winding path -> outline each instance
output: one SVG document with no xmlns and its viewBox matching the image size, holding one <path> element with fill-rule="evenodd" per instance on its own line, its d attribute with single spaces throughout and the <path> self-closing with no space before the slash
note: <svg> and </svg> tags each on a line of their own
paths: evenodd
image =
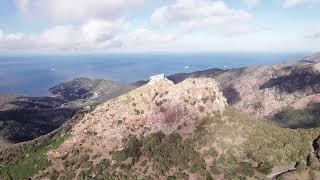
<svg viewBox="0 0 320 180">
<path fill-rule="evenodd" d="M 267 176 L 270 179 L 276 179 L 278 176 L 287 172 L 290 172 L 296 170 L 295 165 L 295 163 L 292 164 L 287 166 L 284 166 L 273 168 L 272 172 Z"/>
</svg>

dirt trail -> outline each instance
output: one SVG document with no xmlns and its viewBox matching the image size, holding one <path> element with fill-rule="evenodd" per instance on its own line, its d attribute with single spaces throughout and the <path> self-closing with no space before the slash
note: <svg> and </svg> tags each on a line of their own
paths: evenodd
<svg viewBox="0 0 320 180">
<path fill-rule="evenodd" d="M 269 179 L 273 179 L 272 180 L 277 178 L 278 176 L 287 172 L 290 172 L 296 170 L 295 165 L 295 163 L 292 164 L 287 166 L 284 166 L 273 168 L 272 172 L 267 176 Z"/>
</svg>

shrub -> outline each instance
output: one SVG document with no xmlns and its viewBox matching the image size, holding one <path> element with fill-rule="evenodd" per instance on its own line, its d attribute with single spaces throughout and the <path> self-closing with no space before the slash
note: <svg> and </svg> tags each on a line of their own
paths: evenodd
<svg viewBox="0 0 320 180">
<path fill-rule="evenodd" d="M 173 167 L 177 167 L 183 170 L 188 169 L 193 172 L 197 172 L 203 170 L 205 167 L 205 162 L 201 157 L 199 153 L 194 150 L 194 146 L 191 140 L 183 140 L 179 134 L 174 133 L 166 136 L 162 133 L 155 133 L 146 138 L 143 150 L 148 157 L 153 160 L 153 169 L 160 174 L 164 175 Z"/>
<path fill-rule="evenodd" d="M 161 143 L 163 137 L 166 136 L 161 132 L 157 132 L 159 133 L 154 133 L 149 136 L 146 138 L 145 138 L 144 142 L 143 153 L 144 153 L 149 156 L 151 156 L 153 152 L 151 152 L 155 149 L 153 148 L 157 146 Z"/>
<path fill-rule="evenodd" d="M 79 159 L 79 163 L 82 164 L 88 161 L 89 159 L 89 155 L 87 154 L 82 155 Z"/>
<path fill-rule="evenodd" d="M 57 180 L 59 176 L 59 173 L 55 170 L 51 173 L 50 174 L 50 180 Z"/>
<path fill-rule="evenodd" d="M 120 151 L 118 151 L 113 154 L 113 159 L 116 159 L 118 161 L 124 161 L 131 157 L 131 158 L 136 159 L 138 159 L 141 153 L 140 150 L 141 143 L 137 138 L 136 136 L 130 136 L 124 149 Z"/>
<path fill-rule="evenodd" d="M 246 162 L 239 162 L 238 165 L 238 172 L 243 175 L 246 176 L 252 177 L 255 173 L 255 169 L 254 168 L 250 163 Z"/>
<path fill-rule="evenodd" d="M 204 112 L 205 111 L 205 107 L 203 106 L 199 106 L 199 110 L 200 112 Z"/>
<path fill-rule="evenodd" d="M 206 172 L 206 178 L 204 179 L 209 180 L 213 180 L 213 179 L 210 173 L 208 172 Z"/>
<path fill-rule="evenodd" d="M 135 116 L 136 115 L 140 115 L 140 111 L 136 109 L 134 109 Z"/>
<path fill-rule="evenodd" d="M 215 158 L 216 157 L 220 154 L 219 153 L 214 147 L 212 147 L 207 151 L 206 151 L 204 155 L 207 156 Z"/>
<path fill-rule="evenodd" d="M 174 176 L 169 176 L 168 175 L 167 180 L 176 180 L 176 177 Z"/>
<path fill-rule="evenodd" d="M 144 167 L 146 167 L 148 161 L 146 160 L 145 160 L 141 162 L 141 166 Z"/>
<path fill-rule="evenodd" d="M 318 159 L 314 153 L 311 153 L 307 158 L 307 164 L 311 169 L 315 170 L 319 170 L 320 168 L 320 163 Z"/>
<path fill-rule="evenodd" d="M 304 171 L 306 169 L 307 165 L 306 161 L 305 160 L 301 160 L 297 163 L 296 168 L 299 173 L 300 173 Z"/>
<path fill-rule="evenodd" d="M 257 168 L 258 171 L 264 174 L 268 174 L 271 173 L 273 167 L 272 164 L 271 164 L 268 162 L 263 162 L 259 164 Z"/>
<path fill-rule="evenodd" d="M 87 169 L 92 169 L 93 165 L 93 162 L 91 161 L 87 161 L 83 163 L 81 167 Z"/>
<path fill-rule="evenodd" d="M 215 175 L 217 175 L 221 174 L 221 171 L 219 169 L 218 164 L 214 162 L 210 168 L 210 172 Z"/>
</svg>

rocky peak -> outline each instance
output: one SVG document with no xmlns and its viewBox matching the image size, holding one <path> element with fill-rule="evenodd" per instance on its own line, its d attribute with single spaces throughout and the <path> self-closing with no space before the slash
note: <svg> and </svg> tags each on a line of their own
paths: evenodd
<svg viewBox="0 0 320 180">
<path fill-rule="evenodd" d="M 106 102 L 96 108 L 93 112 L 86 114 L 72 130 L 72 136 L 58 149 L 50 152 L 48 155 L 54 161 L 67 154 L 74 149 L 83 149 L 93 154 L 90 155 L 101 154 L 103 158 L 108 158 L 110 152 L 123 147 L 122 140 L 132 135 L 139 137 L 143 137 L 149 134 L 161 131 L 166 134 L 174 132 L 184 135 L 193 133 L 197 126 L 204 117 L 211 113 L 222 113 L 227 105 L 226 99 L 223 96 L 218 84 L 214 79 L 205 78 L 193 79 L 188 79 L 178 84 L 174 84 L 172 81 L 162 78 L 134 90 L 128 93 Z"/>
</svg>

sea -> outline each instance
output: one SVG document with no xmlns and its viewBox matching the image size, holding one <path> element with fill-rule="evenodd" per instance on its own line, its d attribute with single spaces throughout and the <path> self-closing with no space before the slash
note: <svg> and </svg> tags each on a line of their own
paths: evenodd
<svg viewBox="0 0 320 180">
<path fill-rule="evenodd" d="M 260 66 L 281 63 L 296 60 L 308 54 L 304 53 L 130 53 L 126 53 L 122 54 L 118 53 L 116 54 L 57 54 L 53 55 L 43 54 L 4 54 L 0 55 L 0 95 L 42 96 L 50 96 L 48 89 L 60 83 L 71 80 L 78 77 L 85 77 L 95 79 L 107 79 L 122 83 L 131 83 L 140 80 L 146 80 L 152 75 L 163 73 L 169 75 L 177 73 L 198 71 L 213 68 L 218 68 L 225 69 L 252 66 Z"/>
</svg>

